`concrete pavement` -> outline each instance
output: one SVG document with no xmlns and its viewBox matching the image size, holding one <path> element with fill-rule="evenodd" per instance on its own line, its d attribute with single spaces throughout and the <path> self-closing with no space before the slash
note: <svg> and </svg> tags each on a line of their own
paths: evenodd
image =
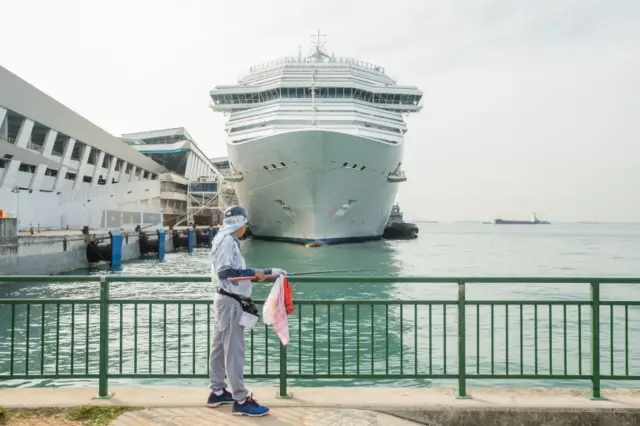
<svg viewBox="0 0 640 426">
<path fill-rule="evenodd" d="M 556 424 L 560 425 L 589 424 L 585 419 L 597 421 L 605 416 L 608 421 L 618 426 L 640 424 L 640 390 L 607 390 L 602 392 L 606 400 L 593 401 L 586 397 L 587 390 L 519 388 L 503 389 L 469 389 L 470 399 L 456 399 L 453 389 L 411 388 L 329 388 L 291 388 L 293 399 L 278 399 L 276 388 L 252 388 L 255 399 L 273 409 L 268 419 L 247 419 L 231 416 L 229 406 L 210 410 L 204 407 L 208 392 L 207 388 L 184 387 L 138 388 L 113 388 L 114 395 L 107 400 L 93 399 L 97 388 L 13 388 L 0 390 L 0 407 L 65 407 L 90 404 L 132 406 L 150 409 L 125 414 L 114 423 L 119 426 L 137 424 L 164 424 L 168 425 L 210 423 L 214 419 L 223 426 L 225 420 L 234 425 L 253 424 L 259 421 L 263 424 L 282 425 L 333 425 L 347 424 L 351 426 L 380 425 L 416 425 L 381 413 L 387 413 L 423 424 L 496 424 Z M 538 419 L 544 423 L 517 423 L 531 418 Z"/>
<path fill-rule="evenodd" d="M 335 409 L 305 408 L 291 408 L 279 407 L 272 409 L 268 416 L 257 418 L 252 418 L 241 416 L 232 416 L 230 406 L 213 409 L 201 408 L 160 408 L 129 412 L 121 415 L 111 426 L 141 426 L 152 425 L 175 426 L 198 426 L 202 425 L 235 426 L 254 425 L 258 424 L 266 426 L 360 426 L 378 425 L 391 426 L 412 426 L 420 424 L 387 414 L 365 410 Z"/>
</svg>

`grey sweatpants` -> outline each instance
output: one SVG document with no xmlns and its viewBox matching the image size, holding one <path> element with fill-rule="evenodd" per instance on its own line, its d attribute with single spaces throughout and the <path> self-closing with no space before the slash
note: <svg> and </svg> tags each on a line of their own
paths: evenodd
<svg viewBox="0 0 640 426">
<path fill-rule="evenodd" d="M 243 313 L 239 302 L 227 296 L 217 294 L 214 296 L 213 309 L 214 319 L 213 326 L 212 347 L 210 357 L 210 389 L 215 392 L 225 388 L 225 372 L 235 401 L 244 401 L 249 394 L 245 388 L 243 375 L 245 347 L 244 334 L 244 327 L 238 325 Z"/>
</svg>

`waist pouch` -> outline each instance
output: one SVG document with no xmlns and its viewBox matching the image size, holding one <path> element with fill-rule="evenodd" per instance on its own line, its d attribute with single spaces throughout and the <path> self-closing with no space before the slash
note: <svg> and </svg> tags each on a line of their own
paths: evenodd
<svg viewBox="0 0 640 426">
<path fill-rule="evenodd" d="M 253 315 L 259 317 L 258 310 L 256 305 L 251 298 L 245 298 L 233 293 L 228 292 L 220 288 L 217 288 L 216 291 L 220 294 L 231 298 L 235 300 L 240 303 L 242 310 L 245 312 Z"/>
</svg>

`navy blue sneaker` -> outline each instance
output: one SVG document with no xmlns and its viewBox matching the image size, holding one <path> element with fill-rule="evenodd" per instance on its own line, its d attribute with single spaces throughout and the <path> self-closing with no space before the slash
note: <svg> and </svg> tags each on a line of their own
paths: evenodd
<svg viewBox="0 0 640 426">
<path fill-rule="evenodd" d="M 218 396 L 212 391 L 209 395 L 207 403 L 207 407 L 212 408 L 216 408 L 223 404 L 229 404 L 235 402 L 233 399 L 232 394 L 225 389 L 224 389 L 222 394 Z"/>
<path fill-rule="evenodd" d="M 260 405 L 253 399 L 252 395 L 249 395 L 244 403 L 240 404 L 236 401 L 233 406 L 232 410 L 232 414 L 240 416 L 243 415 L 253 417 L 259 417 L 267 415 L 269 411 L 268 407 Z"/>
</svg>

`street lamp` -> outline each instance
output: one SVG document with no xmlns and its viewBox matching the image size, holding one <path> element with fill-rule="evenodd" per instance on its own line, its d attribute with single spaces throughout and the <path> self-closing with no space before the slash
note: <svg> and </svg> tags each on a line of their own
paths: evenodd
<svg viewBox="0 0 640 426">
<path fill-rule="evenodd" d="M 20 189 L 16 184 L 12 189 L 11 192 L 16 194 L 16 211 L 17 227 L 18 233 L 20 230 L 20 215 L 19 211 L 20 203 L 19 199 Z"/>
</svg>

